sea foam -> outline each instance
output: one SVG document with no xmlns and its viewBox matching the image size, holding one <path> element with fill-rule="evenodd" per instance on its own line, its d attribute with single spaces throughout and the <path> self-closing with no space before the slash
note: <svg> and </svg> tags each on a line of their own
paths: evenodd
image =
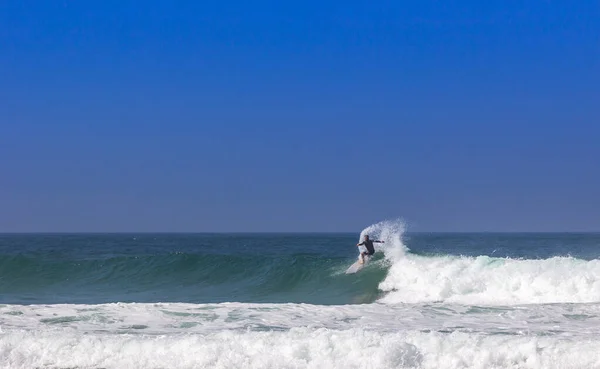
<svg viewBox="0 0 600 369">
<path fill-rule="evenodd" d="M 516 259 L 485 256 L 423 256 L 412 253 L 403 243 L 404 224 L 399 221 L 386 221 L 370 226 L 361 232 L 361 239 L 366 234 L 385 241 L 385 244 L 378 244 L 379 250 L 383 251 L 388 269 L 386 276 L 377 288 L 387 293 L 379 301 L 385 303 L 414 303 L 437 302 L 466 304 L 507 305 L 550 303 L 591 303 L 600 302 L 600 260 L 583 260 L 571 257 L 554 257 L 546 259 Z"/>
<path fill-rule="evenodd" d="M 392 333 L 371 332 L 358 329 L 339 331 L 324 329 L 295 328 L 286 332 L 241 332 L 227 331 L 206 335 L 126 335 L 84 334 L 69 330 L 35 331 L 17 331 L 3 334 L 0 344 L 0 366 L 7 369 L 52 368 L 157 368 L 379 368 L 405 368 L 440 369 L 478 368 L 587 369 L 600 368 L 600 340 L 575 341 L 568 338 L 517 336 L 491 336 L 456 332 L 448 334 L 433 332 L 428 333 L 415 331 Z"/>
<path fill-rule="evenodd" d="M 506 305 L 544 303 L 583 303 L 600 302 L 600 260 L 587 261 L 566 257 L 557 257 L 541 260 L 525 260 L 492 258 L 487 256 L 471 257 L 424 257 L 412 255 L 402 259 L 395 260 L 386 277 L 380 284 L 378 288 L 389 293 L 380 301 L 388 303 L 442 302 L 451 303 L 497 305 Z"/>
</svg>

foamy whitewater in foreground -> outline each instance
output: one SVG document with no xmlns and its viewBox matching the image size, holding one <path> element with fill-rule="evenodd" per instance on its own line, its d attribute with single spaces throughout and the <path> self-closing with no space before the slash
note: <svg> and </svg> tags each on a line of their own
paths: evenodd
<svg viewBox="0 0 600 369">
<path fill-rule="evenodd" d="M 387 242 L 379 249 L 383 253 L 355 276 L 343 272 L 356 258 L 356 237 L 317 235 L 309 240 L 298 235 L 287 238 L 214 236 L 178 240 L 172 244 L 190 244 L 174 253 L 160 253 L 166 240 L 148 240 L 110 241 L 111 252 L 90 251 L 78 256 L 55 245 L 51 254 L 32 249 L 27 253 L 4 252 L 0 264 L 4 276 L 0 284 L 4 306 L 0 305 L 0 368 L 600 368 L 600 266 L 597 257 L 600 236 L 521 235 L 507 236 L 441 236 L 403 239 L 403 228 L 400 222 L 382 222 L 361 232 Z M 267 245 L 271 259 L 262 266 L 254 257 L 256 249 Z M 198 244 L 206 244 L 218 253 L 205 265 L 207 250 Z M 133 251 L 116 252 L 115 244 Z M 47 243 L 78 242 L 82 240 L 68 239 Z M 531 257 L 513 255 L 524 249 Z M 34 270 L 44 279 L 29 277 Z M 62 264 L 66 256 L 77 259 Z M 308 244 L 314 245 L 314 252 L 307 252 Z M 143 251 L 133 243 L 143 242 Z"/>
</svg>

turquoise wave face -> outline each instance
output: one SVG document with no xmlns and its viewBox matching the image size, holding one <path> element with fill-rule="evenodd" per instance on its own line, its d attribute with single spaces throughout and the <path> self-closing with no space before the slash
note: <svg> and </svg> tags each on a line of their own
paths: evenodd
<svg viewBox="0 0 600 369">
<path fill-rule="evenodd" d="M 205 303 L 230 301 L 247 302 L 299 302 L 321 304 L 342 304 L 371 302 L 378 297 L 377 283 L 385 276 L 385 262 L 375 263 L 358 276 L 349 276 L 343 273 L 354 260 L 355 247 L 348 247 L 345 236 L 329 238 L 329 244 L 321 237 L 293 239 L 269 236 L 257 237 L 212 237 L 184 238 L 172 243 L 149 238 L 125 239 L 113 236 L 80 237 L 59 241 L 53 238 L 54 245 L 30 241 L 27 245 L 9 250 L 5 248 L 0 257 L 0 269 L 2 273 L 0 280 L 0 303 L 94 303 L 117 302 L 182 302 Z"/>
</svg>

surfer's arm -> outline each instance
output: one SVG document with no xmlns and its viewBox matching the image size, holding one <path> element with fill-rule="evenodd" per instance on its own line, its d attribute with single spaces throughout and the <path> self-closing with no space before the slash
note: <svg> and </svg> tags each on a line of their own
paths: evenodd
<svg viewBox="0 0 600 369">
<path fill-rule="evenodd" d="M 359 246 L 364 245 L 364 242 L 360 243 L 356 243 L 358 244 L 355 246 Z"/>
<path fill-rule="evenodd" d="M 374 241 L 374 243 L 386 243 L 384 241 L 376 240 L 378 241 Z"/>
</svg>

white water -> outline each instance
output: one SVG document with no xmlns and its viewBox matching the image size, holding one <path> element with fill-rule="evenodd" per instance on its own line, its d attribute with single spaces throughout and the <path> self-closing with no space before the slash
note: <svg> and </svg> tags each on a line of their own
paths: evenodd
<svg viewBox="0 0 600 369">
<path fill-rule="evenodd" d="M 71 331 L 15 332 L 3 336 L 0 345 L 0 363 L 3 368 L 33 368 L 40 367 L 63 368 L 245 368 L 379 368 L 436 368 L 524 368 L 591 369 L 600 367 L 600 340 L 595 338 L 584 341 L 548 337 L 490 336 L 462 333 L 425 333 L 413 331 L 383 334 L 355 329 L 340 331 L 324 329 L 294 328 L 287 332 L 254 332 L 242 333 L 226 331 L 209 335 L 176 335 L 158 336 L 83 334 Z"/>
<path fill-rule="evenodd" d="M 252 304 L 242 303 L 196 304 L 169 303 L 155 304 L 117 303 L 96 305 L 7 305 L 0 307 L 0 325 L 3 331 L 12 329 L 40 331 L 62 328 L 90 333 L 107 332 L 115 333 L 160 334 L 188 333 L 209 334 L 226 330 L 241 331 L 288 330 L 295 327 L 324 328 L 336 330 L 360 329 L 387 333 L 405 330 L 437 331 L 458 330 L 471 333 L 475 332 L 489 334 L 538 334 L 542 335 L 564 333 L 573 336 L 586 337 L 600 333 L 600 304 L 574 304 L 532 305 L 508 307 L 478 307 L 444 304 L 405 304 L 389 305 L 377 303 L 371 304 L 332 306 L 301 304 Z"/>
<path fill-rule="evenodd" d="M 591 303 L 600 302 L 600 260 L 587 261 L 568 257 L 554 257 L 549 259 L 529 260 L 495 258 L 486 256 L 472 257 L 447 256 L 427 257 L 411 254 L 402 241 L 404 229 L 402 222 L 387 221 L 367 227 L 361 234 L 361 240 L 367 233 L 373 238 L 384 240 L 385 244 L 376 244 L 385 254 L 386 263 L 389 267 L 386 278 L 380 283 L 379 289 L 388 293 L 380 302 L 395 304 L 404 303 L 442 302 L 447 303 L 491 305 L 506 305 L 552 303 Z"/>
<path fill-rule="evenodd" d="M 202 305 L 188 304 L 128 304 L 27 306 L 11 305 L 0 307 L 0 367 L 5 368 L 241 368 L 556 368 L 600 368 L 600 305 L 537 305 L 501 308 L 476 308 L 459 305 L 395 305 L 377 304 L 334 306 L 321 306 L 301 304 L 253 304 L 227 303 Z"/>
<path fill-rule="evenodd" d="M 396 260 L 391 267 L 386 278 L 379 286 L 381 290 L 390 292 L 382 301 L 388 303 L 407 303 L 437 301 L 450 303 L 500 305 L 543 303 L 583 303 L 600 301 L 600 260 L 585 261 L 566 257 L 556 257 L 544 260 L 520 260 L 491 258 L 486 256 L 472 257 L 440 257 L 426 258 L 412 255 L 400 260 Z"/>
</svg>

